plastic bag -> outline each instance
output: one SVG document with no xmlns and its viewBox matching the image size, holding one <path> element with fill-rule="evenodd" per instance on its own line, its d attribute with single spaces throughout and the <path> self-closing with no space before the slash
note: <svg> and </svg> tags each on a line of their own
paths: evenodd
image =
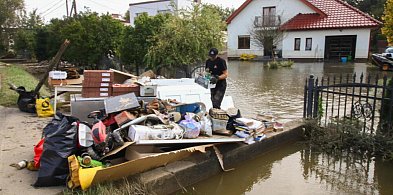
<svg viewBox="0 0 393 195">
<path fill-rule="evenodd" d="M 213 135 L 212 130 L 213 132 L 212 127 L 212 122 L 210 118 L 211 117 L 206 116 L 202 116 L 204 117 L 201 117 L 201 122 L 200 120 L 201 127 L 200 134 L 203 135 L 211 137 Z"/>
<path fill-rule="evenodd" d="M 185 115 L 185 120 L 182 120 L 179 125 L 184 129 L 184 134 L 183 136 L 184 138 L 193 139 L 198 137 L 200 133 L 201 125 L 201 124 L 195 121 L 191 116 L 187 115 Z"/>
<path fill-rule="evenodd" d="M 34 148 L 34 154 L 35 152 L 34 159 L 34 166 L 35 168 L 39 168 L 40 166 L 40 160 L 43 150 L 44 139 L 45 141 L 44 137 L 43 140 L 42 138 Z"/>
<path fill-rule="evenodd" d="M 40 160 L 40 168 L 38 172 L 38 176 L 37 180 L 33 186 L 38 187 L 64 185 L 67 177 L 69 173 L 68 162 L 68 157 L 76 152 L 76 148 L 78 140 L 77 137 L 77 126 L 71 124 L 77 121 L 77 119 L 73 117 L 65 116 L 58 112 L 52 120 L 44 129 L 45 140 L 43 146 L 43 151 Z"/>
<path fill-rule="evenodd" d="M 52 105 L 50 103 L 50 99 L 48 98 L 38 98 L 40 99 L 36 99 L 36 112 L 39 117 L 52 117 L 54 115 L 54 111 Z"/>
</svg>

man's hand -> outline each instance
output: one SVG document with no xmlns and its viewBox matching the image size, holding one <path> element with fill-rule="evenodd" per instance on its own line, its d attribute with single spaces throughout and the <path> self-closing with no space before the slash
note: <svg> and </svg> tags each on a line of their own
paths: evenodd
<svg viewBox="0 0 393 195">
<path fill-rule="evenodd" d="M 211 79 L 210 80 L 211 85 L 212 84 L 216 84 L 219 79 L 219 76 L 217 75 L 213 75 Z"/>
</svg>

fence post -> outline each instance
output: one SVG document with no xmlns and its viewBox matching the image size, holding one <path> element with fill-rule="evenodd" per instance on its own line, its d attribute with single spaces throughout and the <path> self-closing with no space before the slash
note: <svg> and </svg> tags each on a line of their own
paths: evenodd
<svg viewBox="0 0 393 195">
<path fill-rule="evenodd" d="M 314 91 L 314 101 L 313 116 L 311 117 L 316 118 L 318 118 L 319 106 L 319 95 L 318 84 L 319 86 L 318 81 L 318 77 L 315 82 Z"/>
<path fill-rule="evenodd" d="M 314 88 L 314 75 L 310 75 L 308 82 L 308 89 L 307 106 L 307 118 L 311 118 L 313 116 L 312 111 L 313 113 L 313 98 L 314 92 L 313 94 Z"/>
</svg>

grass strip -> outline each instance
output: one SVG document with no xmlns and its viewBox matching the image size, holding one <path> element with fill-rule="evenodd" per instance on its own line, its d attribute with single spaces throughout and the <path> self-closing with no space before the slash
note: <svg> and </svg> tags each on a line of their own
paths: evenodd
<svg viewBox="0 0 393 195">
<path fill-rule="evenodd" d="M 17 101 L 19 95 L 14 91 L 9 89 L 8 81 L 12 83 L 18 87 L 23 85 L 26 89 L 28 91 L 34 90 L 39 81 L 39 80 L 25 70 L 19 65 L 14 65 L 4 66 L 4 63 L 0 68 L 0 82 L 1 86 L 0 91 L 0 105 L 8 107 L 16 105 Z M 40 89 L 40 96 L 50 96 L 49 90 L 44 86 Z"/>
</svg>

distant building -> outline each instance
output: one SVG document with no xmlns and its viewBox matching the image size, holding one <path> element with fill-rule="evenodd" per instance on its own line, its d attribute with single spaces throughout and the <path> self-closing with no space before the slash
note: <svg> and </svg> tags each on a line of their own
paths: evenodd
<svg viewBox="0 0 393 195">
<path fill-rule="evenodd" d="M 250 29 L 254 24 L 258 24 L 261 29 L 273 27 L 278 21 L 280 24 L 279 28 L 284 30 L 284 34 L 281 43 L 275 47 L 282 52 L 283 58 L 298 59 L 338 59 L 341 57 L 350 57 L 353 59 L 367 59 L 369 55 L 371 29 L 379 27 L 382 23 L 356 8 L 341 0 L 247 0 L 227 19 L 228 29 L 228 57 L 238 57 L 243 53 L 259 55 L 263 55 L 264 51 L 253 43 L 253 39 L 250 35 Z"/>
<path fill-rule="evenodd" d="M 111 14 L 111 16 L 112 18 L 121 22 L 126 26 L 129 26 L 130 25 L 129 21 L 125 20 L 125 18 L 120 14 Z"/>
<path fill-rule="evenodd" d="M 173 13 L 174 9 L 171 5 L 171 0 L 158 0 L 156 1 L 149 1 L 137 3 L 133 3 L 129 4 L 130 19 L 130 23 L 133 27 L 135 19 L 135 18 L 144 13 L 146 13 L 150 16 L 154 16 L 160 13 Z M 174 0 L 173 2 L 175 6 L 179 9 L 186 9 L 187 7 L 191 7 L 193 3 L 199 3 L 202 1 L 200 0 Z"/>
</svg>

